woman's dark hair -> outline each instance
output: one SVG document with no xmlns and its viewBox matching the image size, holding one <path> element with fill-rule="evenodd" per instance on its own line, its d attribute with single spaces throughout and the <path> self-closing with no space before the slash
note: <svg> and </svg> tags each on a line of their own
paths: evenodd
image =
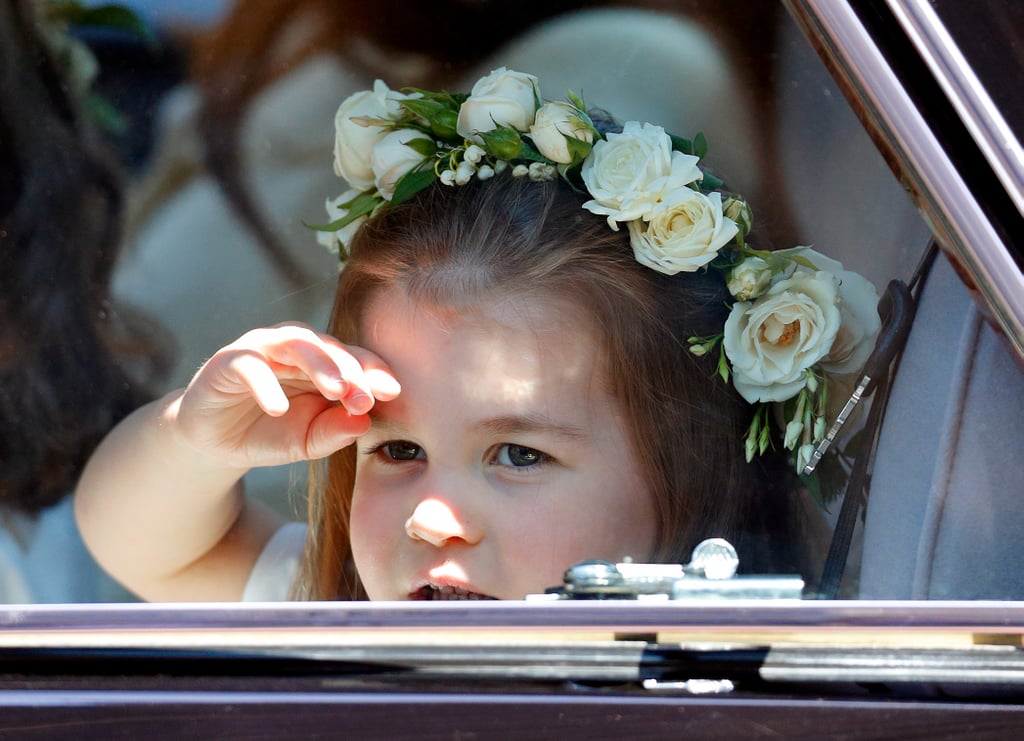
<svg viewBox="0 0 1024 741">
<path fill-rule="evenodd" d="M 636 262 L 625 230 L 611 231 L 605 220 L 582 209 L 583 197 L 561 180 L 539 183 L 506 175 L 460 187 L 432 186 L 409 201 L 376 215 L 353 238 L 350 260 L 340 278 L 330 330 L 343 341 L 359 344 L 359 323 L 372 297 L 396 287 L 415 301 L 468 311 L 500 296 L 523 301 L 554 296 L 575 300 L 591 319 L 603 344 L 607 389 L 622 406 L 629 438 L 656 505 L 660 561 L 686 561 L 693 546 L 705 537 L 722 536 L 737 544 L 745 570 L 794 569 L 789 551 L 794 523 L 786 486 L 773 486 L 761 465 L 744 461 L 742 440 L 752 409 L 715 374 L 715 358 L 698 358 L 690 352 L 687 337 L 721 332 L 727 311 L 725 282 L 715 270 L 668 277 Z M 349 598 L 359 594 L 349 579 L 348 522 L 355 463 L 351 448 L 336 453 L 329 461 L 326 492 L 313 500 L 309 557 L 312 597 Z"/>
<path fill-rule="evenodd" d="M 147 398 L 118 361 L 134 358 L 144 368 L 154 357 L 123 323 L 117 323 L 107 293 L 119 243 L 122 215 L 122 183 L 118 168 L 70 95 L 64 73 L 39 33 L 32 0 L 20 0 L 0 5 L 0 129 L 0 329 L 0 505 L 31 513 L 57 502 L 71 490 L 84 463 L 105 432 Z"/>
</svg>

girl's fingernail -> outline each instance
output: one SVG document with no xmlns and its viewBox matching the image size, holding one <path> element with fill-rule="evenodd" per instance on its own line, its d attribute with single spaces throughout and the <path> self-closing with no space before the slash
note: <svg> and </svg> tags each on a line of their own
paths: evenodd
<svg viewBox="0 0 1024 741">
<path fill-rule="evenodd" d="M 380 370 L 368 370 L 366 374 L 367 381 L 371 384 L 375 392 L 388 395 L 396 396 L 400 393 L 401 389 L 400 385 L 396 379 L 388 373 Z"/>
<path fill-rule="evenodd" d="M 373 404 L 372 398 L 363 392 L 357 391 L 347 397 L 344 401 L 345 406 L 351 414 L 364 414 L 372 408 Z"/>
</svg>

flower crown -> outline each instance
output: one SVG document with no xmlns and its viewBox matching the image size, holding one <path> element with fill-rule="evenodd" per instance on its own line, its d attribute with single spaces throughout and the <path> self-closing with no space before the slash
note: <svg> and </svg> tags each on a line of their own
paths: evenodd
<svg viewBox="0 0 1024 741">
<path fill-rule="evenodd" d="M 544 101 L 536 76 L 500 68 L 479 80 L 468 95 L 420 90 L 394 91 L 378 80 L 372 90 L 354 93 L 341 104 L 335 118 L 334 170 L 351 188 L 325 204 L 332 221 L 317 228 L 321 243 L 339 252 L 343 262 L 352 235 L 379 209 L 398 204 L 436 181 L 452 188 L 511 169 L 511 175 L 539 181 L 561 177 L 590 196 L 583 208 L 606 217 L 611 230 L 625 223 L 637 261 L 666 275 L 710 269 L 723 271 L 731 298 L 731 311 L 721 333 L 688 339 L 691 352 L 699 356 L 718 350 L 717 373 L 757 409 L 744 440 L 748 462 L 771 447 L 772 406 L 782 404 L 783 446 L 793 452 L 796 469 L 802 471 L 826 435 L 829 375 L 855 374 L 867 360 L 880 327 L 877 291 L 868 280 L 806 246 L 774 251 L 755 250 L 746 243 L 753 219 L 749 204 L 739 196 L 720 192 L 722 181 L 699 167 L 708 145 L 700 133 L 691 140 L 671 135 L 660 126 L 628 120 L 618 131 L 600 133 L 580 98 L 570 91 L 564 101 Z"/>
</svg>

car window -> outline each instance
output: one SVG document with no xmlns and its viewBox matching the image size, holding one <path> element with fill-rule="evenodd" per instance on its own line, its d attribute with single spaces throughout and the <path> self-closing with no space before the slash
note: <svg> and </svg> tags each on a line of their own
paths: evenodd
<svg viewBox="0 0 1024 741">
<path fill-rule="evenodd" d="M 1024 379 L 1017 354 L 1022 345 L 1012 288 L 1020 281 L 1021 243 L 1007 238 L 1013 223 L 1013 196 L 999 178 L 975 189 L 992 221 L 1008 272 L 991 278 L 971 260 L 973 240 L 952 227 L 950 191 L 933 191 L 916 174 L 922 165 L 897 146 L 878 145 L 891 131 L 883 101 L 870 97 L 879 78 L 859 77 L 818 13 L 835 20 L 816 3 L 795 2 L 736 11 L 740 3 L 656 3 L 643 8 L 596 3 L 532 25 L 461 65 L 454 81 L 467 85 L 499 64 L 536 73 L 551 92 L 581 86 L 588 99 L 620 117 L 655 121 L 682 134 L 706 133 L 710 166 L 753 203 L 759 236 L 771 247 L 811 246 L 864 276 L 883 294 L 893 278 L 915 286 L 917 314 L 905 348 L 891 365 L 892 384 L 858 406 L 818 474 L 806 487 L 809 548 L 818 558 L 805 579 L 813 596 L 827 568 L 834 570 L 835 596 L 853 599 L 1023 599 L 1024 579 L 1002 565 L 1019 561 L 1017 499 L 1024 473 L 1019 448 L 1024 432 L 1017 410 L 1024 401 Z M 197 33 L 220 17 L 183 15 L 181 4 L 136 3 L 161 40 L 159 48 L 88 30 L 75 33 L 95 48 L 100 67 L 97 89 L 126 116 L 127 129 L 109 140 L 128 176 L 123 246 L 110 282 L 111 306 L 146 338 L 149 349 L 122 355 L 127 370 L 146 377 L 153 395 L 183 386 L 210 353 L 252 327 L 296 320 L 323 328 L 333 299 L 338 263 L 305 225 L 323 221 L 323 203 L 338 182 L 331 168 L 334 111 L 345 95 L 373 84 L 368 70 L 417 68 L 423 51 L 383 59 L 372 47 L 340 60 L 323 49 L 279 70 L 235 70 L 240 82 L 262 73 L 270 76 L 235 131 L 246 198 L 236 201 L 210 173 L 202 151 L 199 88 L 189 80 L 186 60 Z M 12 544 L 38 543 L 12 557 L 10 602 L 130 601 L 134 598 L 94 571 L 51 577 L 49 586 L 35 587 L 68 554 L 87 560 L 70 521 L 70 498 L 38 515 L 15 514 L 0 521 Z M 934 8 L 1014 134 L 1020 138 L 1021 102 L 1006 75 L 1021 75 L 1020 11 L 1013 3 L 970 5 L 939 1 Z M 254 471 L 246 481 L 248 493 L 293 521 L 305 519 L 307 467 L 301 465 Z M 673 83 L 699 63 L 707 72 L 701 106 Z M 859 506 L 844 515 L 843 493 L 862 459 L 867 485 L 849 495 Z M 849 17 L 865 24 L 867 41 L 885 10 L 866 3 Z M 307 19 L 295 27 L 293 43 L 313 35 Z M 608 44 L 606 54 L 586 54 L 588 44 Z M 832 539 L 841 521 L 851 534 L 843 541 Z M 913 55 L 911 40 L 889 44 Z M 253 207 L 254 220 L 239 213 Z"/>
</svg>

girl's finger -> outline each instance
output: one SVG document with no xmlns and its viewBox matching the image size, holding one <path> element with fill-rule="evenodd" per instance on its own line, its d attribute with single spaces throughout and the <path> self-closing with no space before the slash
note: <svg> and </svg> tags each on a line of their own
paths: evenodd
<svg viewBox="0 0 1024 741">
<path fill-rule="evenodd" d="M 279 379 L 296 380 L 309 380 L 322 396 L 328 399 L 339 401 L 352 414 L 366 414 L 377 400 L 391 400 L 399 394 L 400 388 L 384 361 L 374 354 L 362 348 L 344 345 L 332 336 L 320 333 L 307 326 L 299 324 L 287 324 L 251 331 L 227 348 L 248 349 L 265 356 Z"/>
<path fill-rule="evenodd" d="M 385 362 L 377 355 L 364 348 L 356 346 L 346 346 L 347 351 L 358 361 L 363 371 L 363 377 L 365 384 L 365 391 L 375 399 L 382 401 L 391 401 L 400 394 L 401 386 Z"/>
<path fill-rule="evenodd" d="M 279 328 L 291 339 L 282 350 L 282 355 L 273 359 L 286 362 L 290 360 L 303 369 L 326 397 L 340 400 L 349 411 L 355 414 L 366 414 L 372 407 L 375 400 L 387 401 L 396 398 L 400 392 L 400 386 L 383 360 L 373 353 L 360 347 L 344 345 L 332 336 L 316 332 L 303 326 L 291 325 Z M 331 363 L 329 369 L 325 364 L 325 355 Z M 339 378 L 342 382 L 342 386 L 336 386 Z M 314 375 L 315 369 L 323 375 Z"/>
<path fill-rule="evenodd" d="M 255 352 L 240 350 L 227 360 L 227 367 L 249 391 L 256 402 L 266 414 L 276 417 L 281 416 L 289 410 L 289 401 L 277 377 L 264 358 Z"/>
<path fill-rule="evenodd" d="M 370 426 L 369 417 L 364 414 L 356 415 L 351 414 L 343 406 L 337 406 L 326 409 L 315 418 L 309 428 L 306 440 L 306 453 L 311 460 L 325 457 L 351 444 L 360 436 L 366 433 Z"/>
<path fill-rule="evenodd" d="M 289 380 L 308 380 L 326 399 L 341 400 L 350 392 L 353 379 L 361 381 L 362 370 L 353 358 L 343 365 L 344 358 L 335 355 L 323 336 L 305 325 L 287 324 L 273 327 L 251 330 L 225 349 L 247 349 L 264 355 L 278 377 Z"/>
</svg>

